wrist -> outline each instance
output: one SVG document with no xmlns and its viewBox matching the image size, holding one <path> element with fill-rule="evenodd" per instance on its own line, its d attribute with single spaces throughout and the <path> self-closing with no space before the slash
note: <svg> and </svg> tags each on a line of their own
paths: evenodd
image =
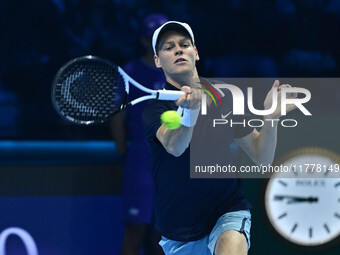
<svg viewBox="0 0 340 255">
<path fill-rule="evenodd" d="M 199 107 L 195 109 L 191 109 L 179 107 L 177 111 L 182 117 L 181 124 L 182 125 L 187 127 L 191 127 L 195 126 L 195 125 L 197 121 L 200 110 L 200 107 Z"/>
</svg>

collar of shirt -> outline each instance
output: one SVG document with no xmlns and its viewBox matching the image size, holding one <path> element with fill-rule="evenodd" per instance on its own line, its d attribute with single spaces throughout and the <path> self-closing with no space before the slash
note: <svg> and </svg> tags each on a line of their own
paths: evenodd
<svg viewBox="0 0 340 255">
<path fill-rule="evenodd" d="M 177 88 L 173 85 L 167 81 L 166 82 L 166 83 L 164 87 L 164 89 L 169 90 L 180 90 Z"/>
</svg>

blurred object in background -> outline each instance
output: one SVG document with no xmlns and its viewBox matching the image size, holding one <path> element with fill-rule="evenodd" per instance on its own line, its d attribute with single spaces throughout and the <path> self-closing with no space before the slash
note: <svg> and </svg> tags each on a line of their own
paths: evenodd
<svg viewBox="0 0 340 255">
<path fill-rule="evenodd" d="M 340 24 L 340 20 L 338 16 L 325 10 L 329 0 L 295 0 L 291 2 L 294 4 L 296 11 L 288 15 L 281 15 L 280 22 L 280 31 L 286 35 L 280 39 L 283 41 L 281 46 L 282 52 L 281 59 L 282 57 L 281 76 L 300 77 L 324 77 L 335 76 L 339 71 L 339 62 L 340 50 L 338 46 L 340 42 L 340 32 L 338 28 Z"/>
<path fill-rule="evenodd" d="M 308 77 L 308 74 L 318 74 L 320 75 L 325 74 L 329 74 L 336 69 L 336 63 L 332 55 L 329 53 L 322 54 L 321 52 L 317 51 L 312 51 L 296 49 L 292 49 L 285 58 L 283 64 L 285 66 L 289 69 L 294 70 L 298 73 L 302 74 L 306 74 Z"/>
<path fill-rule="evenodd" d="M 15 138 L 18 134 L 17 120 L 18 114 L 18 103 L 17 99 L 16 94 L 11 91 L 5 90 L 4 91 L 3 86 L 1 80 L 0 81 L 0 115 L 2 119 L 0 123 L 0 139 L 11 139 Z"/>
<path fill-rule="evenodd" d="M 145 139 L 144 126 L 142 118 L 143 111 L 146 101 L 138 104 L 132 108 L 120 113 L 112 119 L 111 123 L 112 129 L 112 134 L 117 146 L 117 150 L 121 157 L 124 165 L 123 196 L 123 211 L 124 237 L 121 255 L 138 255 L 143 249 L 147 255 L 159 255 L 164 253 L 158 243 L 161 238 L 154 229 L 153 214 L 155 186 L 153 180 L 152 174 L 151 161 Z M 152 36 L 154 31 L 169 19 L 163 14 L 149 14 L 141 23 L 139 31 L 139 43 L 140 57 L 128 62 L 123 68 L 133 79 L 149 88 L 157 90 L 163 88 L 165 84 L 165 78 L 163 72 L 155 66 L 154 59 L 154 53 L 152 47 Z M 128 101 L 145 95 L 145 93 L 131 85 Z"/>
<path fill-rule="evenodd" d="M 340 13 L 340 1 L 336 0 L 328 0 L 328 4 L 325 7 L 325 11 L 333 13 L 337 15 L 339 15 Z"/>
</svg>

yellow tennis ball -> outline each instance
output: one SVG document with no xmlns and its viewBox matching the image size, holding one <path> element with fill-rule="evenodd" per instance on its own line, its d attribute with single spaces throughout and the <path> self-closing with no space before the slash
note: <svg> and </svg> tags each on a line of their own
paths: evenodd
<svg viewBox="0 0 340 255">
<path fill-rule="evenodd" d="M 161 119 L 162 123 L 163 124 L 169 129 L 176 129 L 180 127 L 181 126 L 181 122 L 182 118 L 180 114 L 173 110 L 170 110 L 165 112 L 161 115 Z"/>
</svg>

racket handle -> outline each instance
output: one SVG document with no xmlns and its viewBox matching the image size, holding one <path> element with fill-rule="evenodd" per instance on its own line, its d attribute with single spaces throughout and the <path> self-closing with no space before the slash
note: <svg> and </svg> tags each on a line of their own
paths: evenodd
<svg viewBox="0 0 340 255">
<path fill-rule="evenodd" d="M 158 95 L 157 99 L 160 100 L 172 100 L 174 101 L 181 97 L 181 96 L 185 94 L 185 92 L 181 91 L 162 90 L 159 90 L 157 91 Z"/>
</svg>

